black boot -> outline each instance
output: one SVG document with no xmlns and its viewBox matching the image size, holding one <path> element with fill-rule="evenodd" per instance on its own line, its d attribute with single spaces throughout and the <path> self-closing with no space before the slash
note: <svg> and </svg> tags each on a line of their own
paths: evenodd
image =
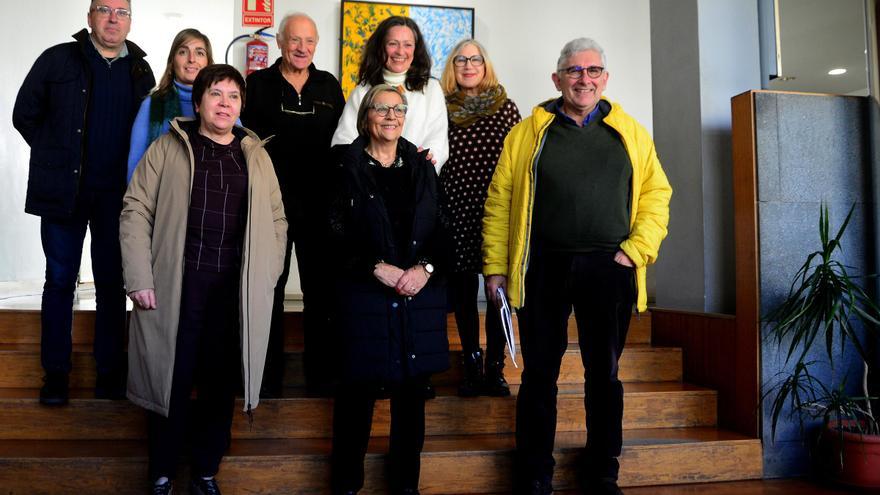
<svg viewBox="0 0 880 495">
<path fill-rule="evenodd" d="M 118 371 L 104 373 L 98 372 L 96 376 L 95 392 L 95 399 L 122 400 L 126 399 L 126 375 Z"/>
<path fill-rule="evenodd" d="M 68 373 L 64 372 L 47 372 L 44 378 L 44 384 L 40 391 L 40 403 L 44 405 L 53 406 L 58 406 L 68 404 L 69 382 Z"/>
<path fill-rule="evenodd" d="M 499 397 L 505 397 L 510 396 L 510 391 L 509 386 L 503 375 L 504 362 L 503 359 L 490 361 L 487 359 L 486 366 L 484 392 L 486 396 Z"/>
<path fill-rule="evenodd" d="M 463 397 L 474 397 L 479 396 L 482 392 L 484 379 L 483 372 L 483 360 L 482 349 L 469 354 L 464 354 L 462 358 L 464 375 L 463 380 L 458 391 L 459 395 Z"/>
<path fill-rule="evenodd" d="M 436 390 L 433 385 L 430 378 L 426 380 L 422 389 L 423 395 L 425 400 L 432 400 L 436 398 Z"/>
<path fill-rule="evenodd" d="M 552 478 L 548 476 L 530 480 L 529 480 L 514 487 L 514 495 L 551 495 L 554 491 L 552 485 Z"/>
</svg>

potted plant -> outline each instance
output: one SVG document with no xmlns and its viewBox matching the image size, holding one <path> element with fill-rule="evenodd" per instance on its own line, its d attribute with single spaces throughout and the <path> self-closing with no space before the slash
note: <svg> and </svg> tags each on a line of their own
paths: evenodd
<svg viewBox="0 0 880 495">
<path fill-rule="evenodd" d="M 818 436 L 818 453 L 821 464 L 829 470 L 831 478 L 848 485 L 880 487 L 880 424 L 870 402 L 877 399 L 869 392 L 868 377 L 873 362 L 871 354 L 880 334 L 880 308 L 869 296 L 859 282 L 866 279 L 849 273 L 846 266 L 834 257 L 841 248 L 840 241 L 853 214 L 854 204 L 834 237 L 829 237 L 829 219 L 828 206 L 824 204 L 820 207 L 819 228 L 821 249 L 808 255 L 795 276 L 786 299 L 763 319 L 768 325 L 766 338 L 785 351 L 785 364 L 792 370 L 780 372 L 775 382 L 763 395 L 770 399 L 771 432 L 775 439 L 778 421 L 783 414 L 794 418 L 804 434 L 805 421 L 821 419 L 823 427 Z M 846 392 L 846 378 L 840 378 L 843 350 L 851 345 L 862 366 L 860 394 L 854 396 Z M 811 350 L 824 344 L 827 361 L 816 359 Z M 822 367 L 830 367 L 830 378 L 822 375 Z M 841 381 L 839 385 L 832 385 L 835 376 Z"/>
</svg>

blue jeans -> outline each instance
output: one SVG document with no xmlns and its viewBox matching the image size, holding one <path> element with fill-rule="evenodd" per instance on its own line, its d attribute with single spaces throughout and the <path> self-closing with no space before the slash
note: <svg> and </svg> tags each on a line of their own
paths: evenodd
<svg viewBox="0 0 880 495">
<path fill-rule="evenodd" d="M 96 294 L 96 318 L 94 338 L 94 352 L 98 373 L 121 372 L 124 368 L 123 342 L 126 323 L 125 293 L 123 283 L 119 236 L 119 219 L 122 202 L 121 195 L 110 192 L 81 191 L 75 212 L 70 219 L 54 219 L 45 217 L 41 218 L 41 239 L 46 261 L 46 272 L 41 311 L 42 324 L 41 353 L 42 366 L 47 373 L 58 372 L 70 373 L 71 367 L 72 337 L 72 308 L 75 286 L 79 270 L 86 227 L 91 231 L 91 252 Z"/>
</svg>

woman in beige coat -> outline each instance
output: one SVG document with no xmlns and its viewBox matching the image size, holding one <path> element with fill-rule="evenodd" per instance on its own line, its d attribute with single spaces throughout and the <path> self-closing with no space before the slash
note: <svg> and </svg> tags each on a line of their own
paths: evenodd
<svg viewBox="0 0 880 495">
<path fill-rule="evenodd" d="M 229 441 L 235 394 L 242 378 L 247 413 L 257 406 L 266 353 L 274 287 L 282 270 L 287 227 L 278 183 L 263 141 L 249 131 L 235 125 L 245 100 L 245 83 L 236 69 L 227 65 L 212 65 L 201 70 L 192 89 L 197 119 L 174 119 L 169 132 L 154 142 L 136 168 L 124 200 L 120 229 L 125 284 L 135 307 L 130 324 L 128 398 L 149 411 L 150 467 L 153 494 L 170 493 L 181 443 L 186 431 L 188 402 L 193 386 L 198 390 L 198 400 L 194 403 L 191 493 L 220 494 L 214 477 Z"/>
</svg>

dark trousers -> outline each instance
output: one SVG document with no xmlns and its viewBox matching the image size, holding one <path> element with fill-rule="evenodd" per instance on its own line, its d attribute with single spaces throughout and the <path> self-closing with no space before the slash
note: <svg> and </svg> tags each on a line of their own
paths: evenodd
<svg viewBox="0 0 880 495">
<path fill-rule="evenodd" d="M 326 277 L 325 251 L 326 247 L 319 229 L 315 227 L 304 231 L 295 232 L 293 228 L 289 229 L 284 268 L 275 289 L 269 343 L 263 382 L 268 390 L 280 390 L 283 385 L 283 378 L 285 367 L 284 340 L 284 307 L 285 289 L 289 276 L 291 256 L 294 247 L 296 255 L 301 287 L 303 295 L 304 368 L 307 384 L 320 384 L 332 379 L 332 367 L 330 361 L 332 354 L 332 338 L 330 333 L 329 316 L 330 291 Z"/>
<path fill-rule="evenodd" d="M 452 298 L 452 304 L 464 355 L 471 354 L 479 349 L 479 322 L 478 305 L 479 275 L 470 273 L 455 273 L 450 276 L 449 281 L 450 294 Z M 504 352 L 505 340 L 499 317 L 498 309 L 487 301 L 485 321 L 487 346 L 486 355 L 486 362 L 497 362 L 504 360 Z"/>
<path fill-rule="evenodd" d="M 345 384 L 338 387 L 334 403 L 332 454 L 332 484 L 333 494 L 360 490 L 364 483 L 364 459 L 369 441 L 375 402 L 382 393 L 381 389 L 360 384 Z M 391 492 L 396 493 L 404 489 L 418 489 L 420 469 L 420 455 L 424 444 L 425 424 L 425 400 L 424 396 L 425 378 L 411 380 L 390 388 L 391 423 L 388 473 Z"/>
<path fill-rule="evenodd" d="M 149 413 L 149 470 L 152 481 L 163 476 L 174 479 L 177 468 L 177 462 L 184 440 L 189 433 L 192 442 L 192 476 L 213 477 L 217 472 L 223 455 L 229 445 L 236 390 L 240 384 L 239 307 L 239 293 L 240 275 L 237 270 L 230 273 L 214 273 L 185 269 L 169 411 L 167 418 L 153 412 Z M 197 389 L 197 399 L 191 405 L 190 398 L 193 386 Z"/>
<path fill-rule="evenodd" d="M 123 347 L 126 313 L 119 239 L 119 217 L 121 210 L 121 195 L 108 192 L 81 191 L 73 218 L 61 220 L 42 217 L 41 222 L 41 241 L 46 260 L 46 273 L 41 308 L 42 329 L 41 344 L 41 363 L 46 372 L 70 372 L 72 345 L 72 309 L 75 287 L 80 267 L 84 237 L 87 227 L 91 233 L 91 257 L 95 283 L 96 311 L 94 350 L 98 373 L 120 373 L 124 370 Z"/>
<path fill-rule="evenodd" d="M 633 270 L 614 262 L 612 253 L 563 254 L 533 253 L 525 280 L 525 304 L 518 312 L 520 343 L 524 367 L 517 403 L 517 420 L 516 443 L 520 473 L 533 479 L 552 475 L 554 464 L 553 453 L 557 415 L 557 384 L 562 358 L 568 343 L 567 321 L 573 306 L 578 328 L 578 341 L 585 372 L 585 402 L 588 437 L 585 454 L 584 475 L 593 478 L 617 478 L 618 467 L 617 458 L 621 454 L 622 440 L 623 387 L 618 377 L 618 362 L 623 349 L 636 293 Z"/>
</svg>

